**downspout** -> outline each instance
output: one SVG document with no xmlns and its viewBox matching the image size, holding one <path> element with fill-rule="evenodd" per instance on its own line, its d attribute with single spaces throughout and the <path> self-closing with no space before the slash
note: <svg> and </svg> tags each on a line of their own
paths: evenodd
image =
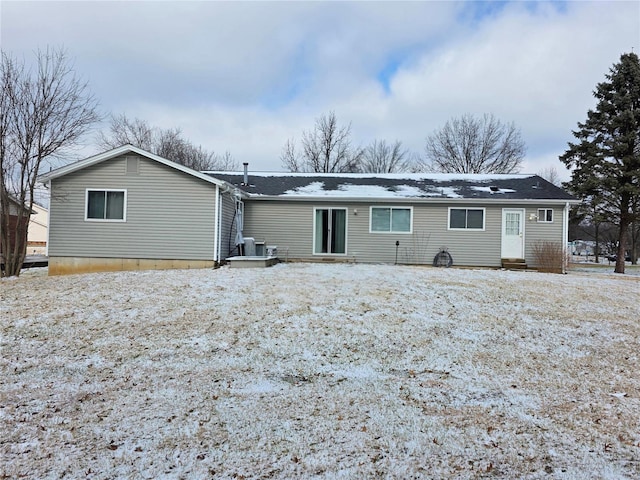
<svg viewBox="0 0 640 480">
<path fill-rule="evenodd" d="M 50 227 L 51 229 L 51 216 L 52 196 L 53 198 L 51 187 L 51 179 L 46 185 L 46 187 L 49 191 L 49 206 L 47 218 L 46 237 L 45 256 L 49 257 Z"/>
<path fill-rule="evenodd" d="M 213 260 L 219 264 L 219 246 L 220 226 L 219 215 L 220 207 L 219 209 L 220 199 L 220 187 L 216 184 L 215 196 L 214 219 L 214 251 Z"/>
<path fill-rule="evenodd" d="M 218 243 L 217 247 L 218 251 L 218 264 L 222 263 L 222 212 L 224 205 L 223 206 L 224 198 L 224 194 L 227 190 L 223 191 L 220 191 L 219 201 L 217 207 L 218 205 L 218 230 L 220 234 L 218 236 Z"/>
<path fill-rule="evenodd" d="M 567 202 L 563 210 L 563 245 L 562 250 L 563 254 L 562 269 L 563 274 L 567 273 L 566 268 L 568 264 L 568 253 L 567 248 L 568 242 L 569 216 L 570 204 L 571 203 Z"/>
</svg>

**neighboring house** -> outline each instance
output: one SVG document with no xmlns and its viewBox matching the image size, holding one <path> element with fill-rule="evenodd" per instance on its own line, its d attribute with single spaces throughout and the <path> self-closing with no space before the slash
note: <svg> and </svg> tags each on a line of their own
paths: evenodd
<svg viewBox="0 0 640 480">
<path fill-rule="evenodd" d="M 537 241 L 554 241 L 563 248 L 567 244 L 569 207 L 577 201 L 563 190 L 535 175 L 397 174 L 365 174 L 253 173 L 249 175 L 208 172 L 212 176 L 241 188 L 250 197 L 244 201 L 244 235 L 277 247 L 280 257 L 292 260 L 329 261 L 343 260 L 365 262 L 431 264 L 441 248 L 446 248 L 452 257 L 454 265 L 500 267 L 506 259 L 517 259 L 531 267 L 536 267 L 533 249 Z"/>
<path fill-rule="evenodd" d="M 27 236 L 27 255 L 45 255 L 46 251 L 48 230 L 48 219 L 49 213 L 48 209 L 38 204 L 34 203 L 32 207 L 32 214 L 29 221 Z"/>
<path fill-rule="evenodd" d="M 573 242 L 569 242 L 570 250 L 572 255 L 581 256 L 593 256 L 595 252 L 595 241 L 575 240 Z"/>
<path fill-rule="evenodd" d="M 65 166 L 38 177 L 50 190 L 49 242 L 48 247 L 50 275 L 96 271 L 211 267 L 223 261 L 230 253 L 226 239 L 236 234 L 230 230 L 235 212 L 236 197 L 241 198 L 243 194 L 224 182 L 132 146 L 124 146 Z"/>
<path fill-rule="evenodd" d="M 9 240 L 11 247 L 15 246 L 16 238 L 16 232 L 17 224 L 19 219 L 20 203 L 13 198 L 9 196 L 9 207 L 8 211 L 9 215 L 8 222 L 7 222 L 10 233 Z M 26 227 L 20 236 L 22 237 L 24 242 L 26 239 Z M 24 207 L 22 209 L 24 215 L 27 216 L 28 212 L 28 208 Z M 4 222 L 0 221 L 0 235 L 1 233 L 2 225 Z M 0 241 L 0 257 L 2 254 L 2 246 Z M 0 216 L 2 211 L 0 208 Z M 24 228 L 28 225 L 24 224 Z"/>
<path fill-rule="evenodd" d="M 454 265 L 500 267 L 506 259 L 517 259 L 531 267 L 536 267 L 533 249 L 537 241 L 550 241 L 566 247 L 569 206 L 577 201 L 561 189 L 534 175 L 356 174 L 318 174 L 198 172 L 128 145 L 52 171 L 40 178 L 51 190 L 49 241 L 49 274 L 104 270 L 207 267 L 215 265 L 236 254 L 236 226 L 241 223 L 243 235 L 276 247 L 280 258 L 292 260 L 430 264 L 442 248 L 448 249 Z"/>
</svg>

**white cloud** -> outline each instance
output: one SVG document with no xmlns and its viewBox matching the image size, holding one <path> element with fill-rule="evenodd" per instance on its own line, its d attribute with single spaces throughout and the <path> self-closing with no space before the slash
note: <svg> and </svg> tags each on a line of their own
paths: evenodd
<svg viewBox="0 0 640 480">
<path fill-rule="evenodd" d="M 161 127 L 180 127 L 188 138 L 218 152 L 228 150 L 240 161 L 249 161 L 255 169 L 280 169 L 280 151 L 286 139 L 312 128 L 316 116 L 333 109 L 342 123 L 351 122 L 355 143 L 364 145 L 374 138 L 400 140 L 412 151 L 421 152 L 426 137 L 450 118 L 465 113 L 493 113 L 503 121 L 517 123 L 530 149 L 524 171 L 537 172 L 551 163 L 562 171 L 557 159 L 571 139 L 571 132 L 594 104 L 591 92 L 622 52 L 640 48 L 640 3 L 632 2 L 508 3 L 483 12 L 487 5 L 470 2 L 354 2 L 258 2 L 2 2 L 2 47 L 27 58 L 37 46 L 64 45 L 76 60 L 76 70 L 89 81 L 104 110 L 141 117 Z"/>
</svg>

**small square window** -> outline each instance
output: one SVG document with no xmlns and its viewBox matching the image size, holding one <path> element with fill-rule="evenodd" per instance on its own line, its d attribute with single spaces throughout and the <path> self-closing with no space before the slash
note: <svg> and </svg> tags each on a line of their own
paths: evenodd
<svg viewBox="0 0 640 480">
<path fill-rule="evenodd" d="M 553 209 L 538 209 L 537 217 L 537 221 L 540 223 L 552 223 L 553 221 Z"/>
</svg>

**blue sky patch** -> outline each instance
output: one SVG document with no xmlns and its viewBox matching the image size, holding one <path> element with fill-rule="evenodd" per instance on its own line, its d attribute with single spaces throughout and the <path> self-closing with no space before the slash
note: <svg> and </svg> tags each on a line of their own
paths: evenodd
<svg viewBox="0 0 640 480">
<path fill-rule="evenodd" d="M 391 80 L 394 76 L 402 64 L 402 59 L 398 56 L 392 56 L 386 63 L 378 73 L 377 75 L 377 79 L 384 89 L 385 93 L 390 94 L 390 84 Z"/>
<path fill-rule="evenodd" d="M 474 1 L 474 2 L 465 2 L 460 16 L 460 20 L 464 20 L 474 25 L 482 23 L 486 18 L 493 18 L 503 11 L 506 6 L 509 2 L 497 1 Z"/>
<path fill-rule="evenodd" d="M 558 13 L 567 13 L 568 9 L 568 1 L 551 0 L 549 1 L 528 1 L 524 2 L 518 1 L 479 1 L 465 2 L 458 17 L 460 21 L 474 25 L 482 24 L 485 20 L 494 18 L 501 14 L 509 4 L 515 4 L 525 8 L 529 12 L 533 14 L 539 13 L 541 9 L 551 5 Z"/>
</svg>

